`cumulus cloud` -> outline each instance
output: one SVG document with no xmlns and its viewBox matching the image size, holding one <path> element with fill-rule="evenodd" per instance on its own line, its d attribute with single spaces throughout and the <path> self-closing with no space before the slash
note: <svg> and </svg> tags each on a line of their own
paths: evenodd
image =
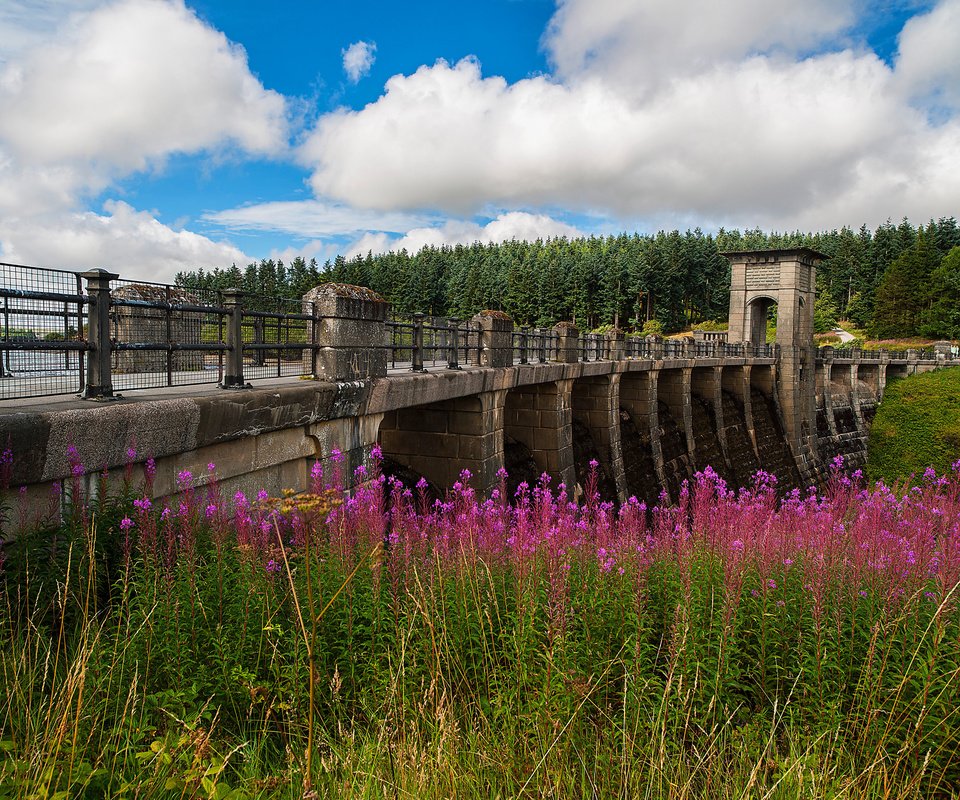
<svg viewBox="0 0 960 800">
<path fill-rule="evenodd" d="M 376 42 L 357 41 L 342 51 L 344 70 L 351 82 L 356 83 L 369 73 L 375 60 Z"/>
<path fill-rule="evenodd" d="M 81 211 L 49 216 L 41 215 L 0 225 L 0 253 L 4 261 L 75 269 L 99 267 L 119 272 L 124 278 L 149 280 L 172 279 L 177 271 L 200 266 L 242 264 L 250 261 L 241 250 L 231 244 L 214 242 L 208 238 L 186 230 L 176 231 L 158 221 L 149 213 L 137 210 L 124 202 L 110 201 L 105 204 L 104 213 Z"/>
<path fill-rule="evenodd" d="M 137 253 L 140 263 L 169 268 L 178 249 L 185 263 L 204 253 L 221 260 L 241 255 L 237 248 L 226 248 L 192 233 L 159 230 L 160 222 L 116 205 L 104 216 L 83 211 L 83 202 L 132 173 L 161 167 L 170 154 L 233 151 L 260 156 L 280 155 L 287 147 L 286 100 L 275 92 L 265 89 L 249 71 L 245 51 L 202 22 L 179 0 L 121 0 L 63 18 L 54 33 L 44 34 L 51 8 L 47 0 L 22 5 L 26 11 L 15 15 L 9 7 L 0 20 L 31 47 L 10 50 L 14 55 L 0 67 L 0 233 L 5 251 L 28 261 L 45 260 L 62 250 L 72 263 L 94 266 L 115 262 L 115 253 Z M 126 235 L 143 236 L 158 247 L 155 258 L 139 243 L 119 240 Z M 72 240 L 78 248 L 70 251 L 45 240 L 44 230 L 60 241 Z M 32 28 L 16 27 L 27 18 L 35 20 Z M 82 9 L 85 3 L 75 0 L 67 6 Z M 94 241 L 106 250 L 94 253 Z"/>
<path fill-rule="evenodd" d="M 924 62 L 912 53 L 913 41 L 923 41 L 925 25 L 945 27 L 944 49 L 960 35 L 951 11 L 959 0 L 945 0 L 903 32 L 900 60 L 894 69 L 868 50 L 845 44 L 858 3 L 820 0 L 799 6 L 785 0 L 739 0 L 730 4 L 564 0 L 544 38 L 557 72 L 510 83 L 497 76 L 484 76 L 478 61 L 442 62 L 390 78 L 380 99 L 358 111 L 343 109 L 322 116 L 300 150 L 315 194 L 358 207 L 381 209 L 434 209 L 463 217 L 487 206 L 568 209 L 605 213 L 617 219 L 692 218 L 721 224 L 816 228 L 909 215 L 917 220 L 951 211 L 942 198 L 960 196 L 960 151 L 954 149 L 958 120 L 932 120 L 903 83 L 900 72 L 912 70 L 914 85 L 944 86 L 957 56 Z"/>
<path fill-rule="evenodd" d="M 945 0 L 928 13 L 914 17 L 907 22 L 900 35 L 897 65 L 897 73 L 904 89 L 908 94 L 930 104 L 942 104 L 955 111 L 960 109 L 960 45 L 960 0 Z"/>
</svg>

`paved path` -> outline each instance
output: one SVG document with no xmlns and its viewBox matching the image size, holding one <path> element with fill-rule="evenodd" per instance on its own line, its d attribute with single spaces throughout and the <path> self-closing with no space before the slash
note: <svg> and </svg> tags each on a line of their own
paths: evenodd
<svg viewBox="0 0 960 800">
<path fill-rule="evenodd" d="M 832 333 L 838 335 L 842 343 L 854 341 L 856 337 L 847 331 L 841 328 L 832 329 Z"/>
</svg>

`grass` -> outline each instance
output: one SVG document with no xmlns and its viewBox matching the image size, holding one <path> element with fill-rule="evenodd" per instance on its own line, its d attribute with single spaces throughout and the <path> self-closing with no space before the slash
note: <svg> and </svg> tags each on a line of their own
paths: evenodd
<svg viewBox="0 0 960 800">
<path fill-rule="evenodd" d="M 869 476 L 875 480 L 883 480 L 891 484 L 897 481 L 909 481 L 912 476 L 920 476 L 928 466 L 939 472 L 945 471 L 960 458 L 960 368 L 952 367 L 933 372 L 909 376 L 888 385 L 871 427 L 868 448 Z"/>
<path fill-rule="evenodd" d="M 0 677 L 7 702 L 0 715 L 0 797 L 259 797 L 636 797 L 640 798 L 945 797 L 960 790 L 960 612 L 956 603 L 960 566 L 960 480 L 955 472 L 927 482 L 904 499 L 881 487 L 870 492 L 838 468 L 825 496 L 792 494 L 778 501 L 773 477 L 759 472 L 754 487 L 734 494 L 708 469 L 674 507 L 650 510 L 633 501 L 616 510 L 593 495 L 580 507 L 546 483 L 483 501 L 470 490 L 468 474 L 439 505 L 372 474 L 348 497 L 316 471 L 310 495 L 222 498 L 215 480 L 197 488 L 193 475 L 181 473 L 179 498 L 155 505 L 129 481 L 114 495 L 88 501 L 80 494 L 83 466 L 73 453 L 75 482 L 65 487 L 68 511 L 63 522 L 3 548 Z M 16 516 L 16 494 L 7 498 L 6 517 Z"/>
</svg>

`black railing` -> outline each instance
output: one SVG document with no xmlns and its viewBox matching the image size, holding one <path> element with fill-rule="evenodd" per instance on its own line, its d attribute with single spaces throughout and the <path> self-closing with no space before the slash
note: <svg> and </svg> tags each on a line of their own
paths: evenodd
<svg viewBox="0 0 960 800">
<path fill-rule="evenodd" d="M 380 374 L 385 360 L 387 369 L 421 371 L 479 366 L 626 359 L 780 358 L 778 345 L 726 342 L 723 336 L 666 340 L 618 333 L 579 333 L 571 326 L 515 329 L 504 315 L 464 320 L 417 314 L 367 320 L 322 316 L 318 302 L 253 295 L 230 289 L 222 291 L 126 280 L 101 270 L 78 273 L 0 263 L 0 400 L 71 393 L 106 400 L 120 391 L 209 383 L 232 389 L 248 386 L 248 381 L 306 375 L 345 379 L 320 365 L 322 351 L 346 352 L 350 363 L 364 350 L 379 352 Z M 866 360 L 934 360 L 946 356 L 930 350 L 880 352 L 833 348 L 833 357 Z M 368 326 L 366 338 L 358 337 L 356 325 Z"/>
</svg>

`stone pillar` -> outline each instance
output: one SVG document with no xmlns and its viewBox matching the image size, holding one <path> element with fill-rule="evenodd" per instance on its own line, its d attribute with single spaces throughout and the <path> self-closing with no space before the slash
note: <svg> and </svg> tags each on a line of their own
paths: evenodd
<svg viewBox="0 0 960 800">
<path fill-rule="evenodd" d="M 625 334 L 617 328 L 606 333 L 606 355 L 609 360 L 619 361 L 625 358 Z"/>
<path fill-rule="evenodd" d="M 564 483 L 572 493 L 575 480 L 572 440 L 572 378 L 552 382 L 518 387 L 507 393 L 504 416 L 504 431 L 510 436 L 525 445 L 531 452 L 539 468 L 552 477 L 554 490 L 558 483 Z"/>
<path fill-rule="evenodd" d="M 657 360 L 663 359 L 663 342 L 662 338 L 654 334 L 650 335 L 646 336 L 645 340 L 648 354 L 650 358 Z"/>
<path fill-rule="evenodd" d="M 659 376 L 658 399 L 666 404 L 669 408 L 674 420 L 681 429 L 685 438 L 687 453 L 692 464 L 695 453 L 695 445 L 692 424 L 691 388 L 692 368 L 688 367 L 683 367 L 678 369 L 669 369 L 661 370 Z"/>
<path fill-rule="evenodd" d="M 624 502 L 627 498 L 627 493 L 621 444 L 619 411 L 620 405 L 619 389 L 621 376 L 617 373 L 580 379 L 574 382 L 572 397 L 572 413 L 574 418 L 589 429 L 603 465 L 616 489 L 619 501 Z M 579 475 L 580 481 L 584 480 L 585 476 Z"/>
<path fill-rule="evenodd" d="M 83 394 L 84 399 L 101 400 L 114 399 L 111 368 L 110 303 L 110 281 L 120 277 L 101 269 L 94 269 L 80 274 L 87 282 L 87 291 L 91 298 L 88 308 L 88 340 L 91 348 L 87 352 L 87 369 L 86 384 Z"/>
<path fill-rule="evenodd" d="M 645 437 L 648 442 L 656 476 L 658 491 L 667 487 L 660 433 L 659 411 L 657 402 L 659 369 L 652 369 L 638 372 L 627 372 L 621 379 L 619 394 L 620 405 L 629 413 L 641 437 Z"/>
<path fill-rule="evenodd" d="M 935 359 L 939 362 L 952 361 L 952 343 L 949 341 L 937 341 L 934 344 Z"/>
<path fill-rule="evenodd" d="M 304 313 L 312 313 L 315 318 L 308 334 L 308 342 L 317 346 L 313 351 L 305 351 L 305 368 L 309 366 L 314 377 L 336 382 L 366 380 L 386 376 L 389 343 L 386 324 L 388 304 L 381 296 L 367 288 L 331 283 L 316 287 L 303 295 Z"/>
<path fill-rule="evenodd" d="M 513 365 L 513 321 L 505 312 L 487 310 L 479 312 L 473 319 L 480 325 L 481 335 L 480 366 L 489 367 L 507 367 Z"/>
<path fill-rule="evenodd" d="M 465 468 L 471 472 L 473 485 L 482 495 L 490 492 L 498 483 L 497 471 L 504 465 L 504 406 L 507 390 L 495 390 L 475 395 L 386 412 L 380 425 L 379 440 L 384 454 L 418 473 L 442 490 L 451 487 Z"/>
<path fill-rule="evenodd" d="M 560 322 L 555 325 L 553 329 L 558 339 L 556 361 L 563 363 L 577 363 L 579 360 L 579 332 L 577 327 L 573 323 L 567 322 Z"/>
</svg>

